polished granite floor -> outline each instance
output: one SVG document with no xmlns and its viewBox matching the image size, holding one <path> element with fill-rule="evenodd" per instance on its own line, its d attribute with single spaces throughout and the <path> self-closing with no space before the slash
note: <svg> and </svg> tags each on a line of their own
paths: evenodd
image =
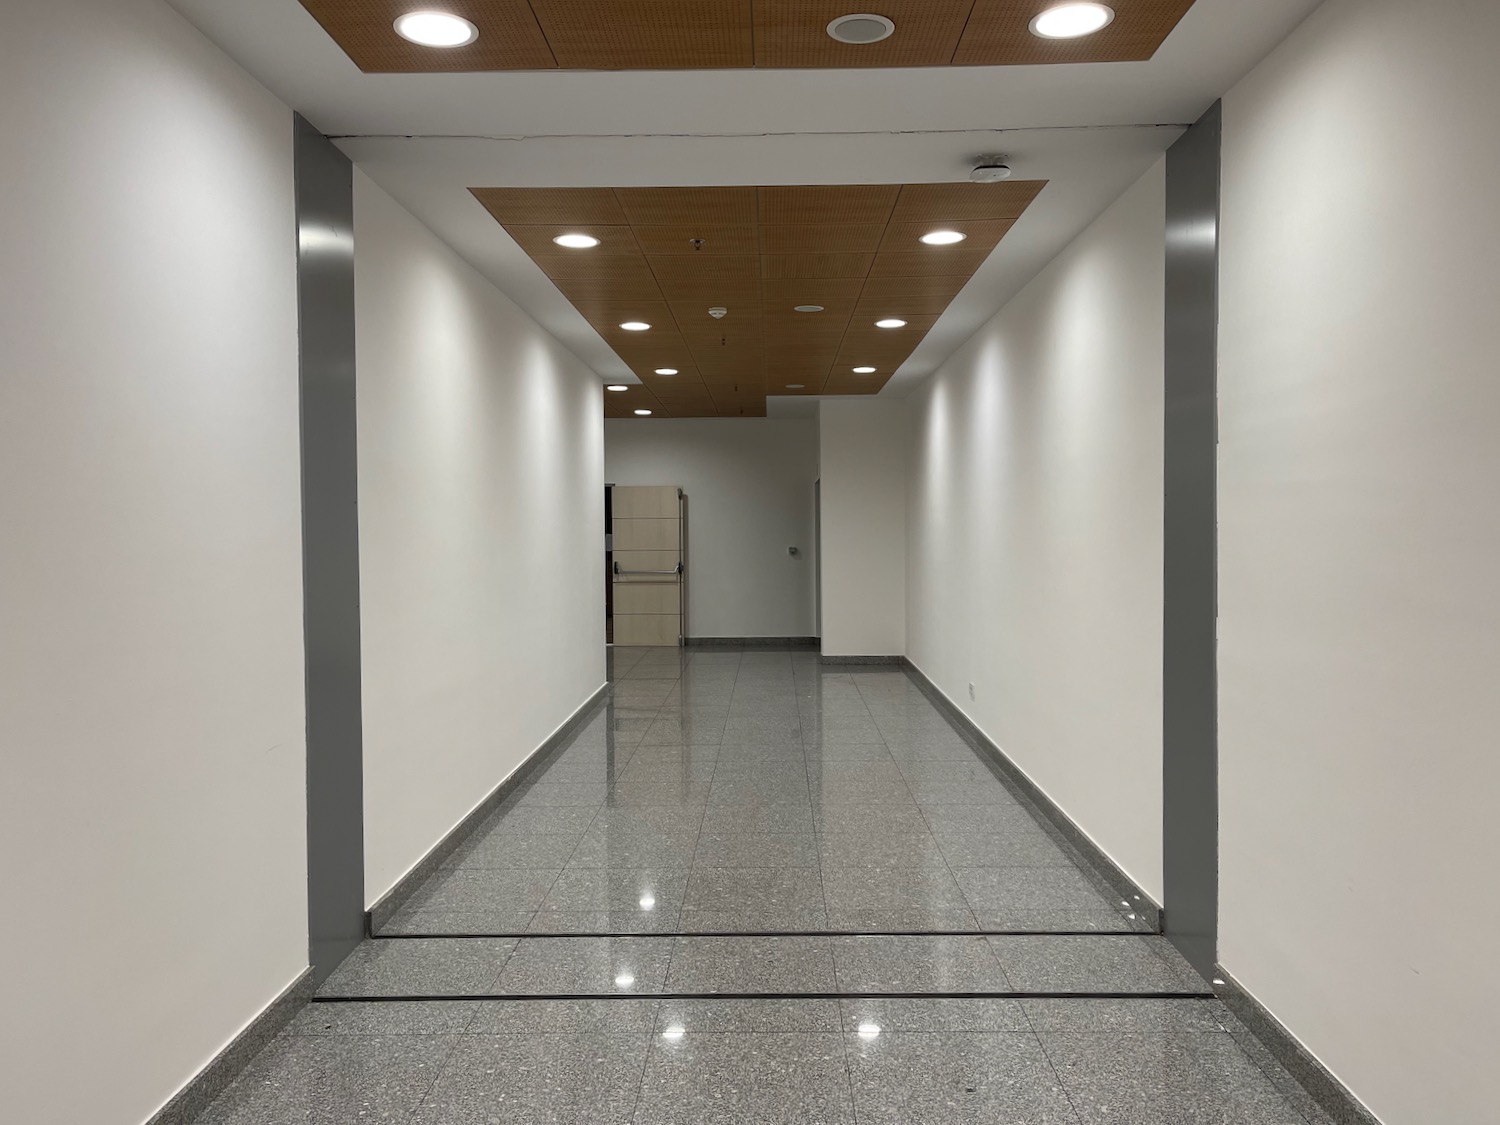
<svg viewBox="0 0 1500 1125">
<path fill-rule="evenodd" d="M 1037 821 L 899 670 L 821 668 L 812 651 L 614 650 L 612 701 L 512 797 L 471 840 L 320 988 L 319 995 L 200 1119 L 206 1125 L 391 1122 L 419 1125 L 713 1125 L 733 1123 L 944 1125 L 1327 1125 L 1325 1120 L 1176 953 Z"/>
</svg>

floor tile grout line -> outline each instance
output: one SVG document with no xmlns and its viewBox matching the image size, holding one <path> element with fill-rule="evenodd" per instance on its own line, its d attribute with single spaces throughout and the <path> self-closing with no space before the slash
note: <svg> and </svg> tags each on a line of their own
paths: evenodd
<svg viewBox="0 0 1500 1125">
<path fill-rule="evenodd" d="M 321 995 L 311 998 L 309 1004 L 356 1004 L 540 1002 L 583 1001 L 657 1002 L 704 1001 L 747 1002 L 773 1000 L 831 1001 L 852 1000 L 920 1000 L 943 1001 L 983 1000 L 1123 1001 L 1209 1001 L 1218 999 L 1212 992 L 963 990 L 945 991 L 842 990 L 793 992 L 783 991 L 608 993 L 415 993 L 404 995 Z"/>
<path fill-rule="evenodd" d="M 1084 1120 L 1082 1112 L 1065 1083 L 1062 1075 L 1033 1019 L 1025 1003 L 1017 1003 L 1034 1040 L 1065 1099 L 1068 1103 L 1076 1121 L 1081 1125 Z"/>
</svg>

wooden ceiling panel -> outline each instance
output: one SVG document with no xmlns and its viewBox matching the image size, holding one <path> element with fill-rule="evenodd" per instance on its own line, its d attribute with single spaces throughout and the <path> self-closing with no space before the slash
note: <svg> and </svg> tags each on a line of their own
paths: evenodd
<svg viewBox="0 0 1500 1125">
<path fill-rule="evenodd" d="M 619 70 L 702 69 L 744 68 L 753 65 L 753 33 L 749 0 L 531 0 L 531 7 L 560 67 L 567 69 Z"/>
<path fill-rule="evenodd" d="M 878 250 L 884 229 L 882 224 L 858 224 L 762 225 L 761 230 L 761 252 L 765 255 L 863 253 Z"/>
<path fill-rule="evenodd" d="M 588 250 L 569 249 L 556 244 L 553 240 L 560 235 L 579 232 L 574 228 L 557 224 L 531 225 L 503 224 L 508 234 L 531 256 L 543 255 L 600 256 L 639 255 L 640 249 L 634 231 L 627 225 L 613 226 L 589 225 L 587 233 L 600 240 L 599 246 Z"/>
<path fill-rule="evenodd" d="M 630 70 L 1034 65 L 1149 60 L 1192 5 L 1192 0 L 1110 0 L 1117 17 L 1096 34 L 1073 40 L 1047 40 L 1031 34 L 1028 22 L 1056 0 L 883 0 L 878 12 L 895 22 L 895 32 L 880 42 L 856 45 L 841 43 L 827 35 L 828 22 L 851 11 L 845 0 L 446 0 L 443 9 L 470 20 L 480 31 L 474 44 L 450 49 L 429 49 L 406 41 L 394 31 L 394 21 L 414 6 L 405 0 L 300 0 L 303 6 L 363 72 L 406 73 L 536 70 Z"/>
<path fill-rule="evenodd" d="M 478 189 L 474 192 L 643 383 L 605 400 L 608 417 L 627 417 L 642 402 L 661 417 L 763 414 L 766 393 L 787 393 L 786 383 L 802 384 L 797 393 L 874 394 L 905 361 L 1042 186 L 1041 182 L 999 184 L 865 185 L 754 188 Z M 562 250 L 551 243 L 556 234 L 579 228 L 602 239 L 601 246 L 581 251 Z M 937 226 L 952 226 L 969 237 L 954 247 L 925 246 L 919 236 Z M 908 322 L 901 329 L 877 329 L 874 321 L 894 315 Z M 618 326 L 627 320 L 644 320 L 652 329 L 629 333 Z M 823 306 L 818 313 L 796 313 L 801 304 Z M 723 305 L 729 314 L 716 320 L 707 311 Z M 853 366 L 877 367 L 873 374 L 854 375 Z M 656 376 L 657 368 L 676 368 L 677 376 Z M 705 238 L 703 249 L 692 248 L 692 238 Z"/>
<path fill-rule="evenodd" d="M 900 185 L 810 185 L 800 186 L 763 187 L 758 190 L 759 222 L 770 225 L 853 224 L 884 224 L 888 221 L 900 192 Z"/>
<path fill-rule="evenodd" d="M 916 251 L 953 249 L 960 250 L 993 249 L 1014 224 L 1014 219 L 943 221 L 936 225 L 932 222 L 910 223 L 892 223 L 886 227 L 879 249 L 882 252 Z M 937 229 L 950 230 L 964 234 L 967 238 L 951 247 L 928 247 L 920 241 L 923 236 Z"/>
<path fill-rule="evenodd" d="M 879 253 L 871 267 L 871 277 L 890 277 L 905 278 L 923 276 L 948 276 L 956 274 L 972 275 L 990 254 L 988 249 L 967 250 L 962 243 L 956 247 L 923 247 L 920 251 Z"/>
<path fill-rule="evenodd" d="M 634 231 L 641 250 L 650 255 L 721 255 L 725 254 L 752 255 L 759 253 L 757 229 L 753 223 L 740 226 L 711 226 L 684 224 L 657 226 L 636 226 Z M 701 240 L 701 245 L 695 245 L 693 240 Z"/>
<path fill-rule="evenodd" d="M 656 188 L 616 188 L 614 193 L 629 223 L 634 226 L 679 225 L 701 225 L 714 227 L 753 226 L 757 224 L 757 190 L 752 187 L 678 187 Z"/>
<path fill-rule="evenodd" d="M 834 278 L 864 278 L 868 274 L 874 255 L 865 253 L 844 253 L 840 254 L 796 254 L 765 256 L 761 259 L 763 276 L 768 279 Z"/>
<path fill-rule="evenodd" d="M 1032 34 L 1029 29 L 1031 19 L 1055 4 L 1055 0 L 978 0 L 952 61 L 956 65 L 1022 65 L 1142 61 L 1150 59 L 1189 9 L 1194 0 L 1109 0 L 1116 15 L 1112 23 L 1097 33 L 1072 40 L 1045 39 Z"/>
<path fill-rule="evenodd" d="M 1047 181 L 1025 180 L 1012 180 L 989 184 L 978 184 L 970 182 L 904 185 L 892 214 L 891 223 L 918 223 L 988 219 L 1014 219 L 1021 215 L 1044 186 Z"/>
<path fill-rule="evenodd" d="M 895 24 L 895 31 L 886 39 L 870 44 L 847 44 L 834 39 L 825 30 L 832 20 L 862 9 L 843 0 L 755 0 L 755 62 L 761 68 L 851 68 L 949 65 L 960 42 L 974 0 L 882 0 L 876 10 Z"/>
<path fill-rule="evenodd" d="M 472 188 L 471 193 L 501 225 L 542 225 L 546 224 L 624 226 L 630 224 L 616 197 L 615 190 L 608 188 Z"/>
<path fill-rule="evenodd" d="M 364 73 L 404 73 L 555 69 L 557 64 L 527 0 L 455 0 L 445 3 L 445 10 L 467 19 L 482 29 L 480 37 L 470 45 L 438 51 L 409 42 L 393 30 L 396 19 L 412 10 L 412 4 L 403 0 L 302 0 L 303 6 Z"/>
<path fill-rule="evenodd" d="M 659 282 L 676 281 L 744 281 L 757 280 L 760 275 L 759 258 L 753 255 L 720 255 L 695 254 L 691 255 L 659 255 L 649 257 L 650 269 Z"/>
</svg>

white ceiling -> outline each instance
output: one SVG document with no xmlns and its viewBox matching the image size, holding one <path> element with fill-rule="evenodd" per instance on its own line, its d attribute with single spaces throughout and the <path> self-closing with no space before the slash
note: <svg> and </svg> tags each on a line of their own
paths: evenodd
<svg viewBox="0 0 1500 1125">
<path fill-rule="evenodd" d="M 1018 177 L 1052 181 L 882 392 L 900 395 L 937 366 L 1148 167 L 1192 121 L 1316 7 L 1319 0 L 1199 0 L 1150 62 L 1017 67 L 791 71 L 555 72 L 363 75 L 295 0 L 169 0 L 180 11 L 276 94 L 340 144 L 357 165 L 608 380 L 636 381 L 623 363 L 467 191 L 472 186 L 638 186 L 928 182 L 965 179 L 971 157 L 995 151 L 1006 154 Z"/>
</svg>

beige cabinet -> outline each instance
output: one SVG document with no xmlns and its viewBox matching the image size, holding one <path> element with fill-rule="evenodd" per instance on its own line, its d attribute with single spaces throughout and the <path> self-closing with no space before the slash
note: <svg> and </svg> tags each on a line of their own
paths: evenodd
<svg viewBox="0 0 1500 1125">
<path fill-rule="evenodd" d="M 616 486 L 612 488 L 613 616 L 613 642 L 620 646 L 678 646 L 683 640 L 684 549 L 683 502 L 677 486 Z"/>
</svg>

